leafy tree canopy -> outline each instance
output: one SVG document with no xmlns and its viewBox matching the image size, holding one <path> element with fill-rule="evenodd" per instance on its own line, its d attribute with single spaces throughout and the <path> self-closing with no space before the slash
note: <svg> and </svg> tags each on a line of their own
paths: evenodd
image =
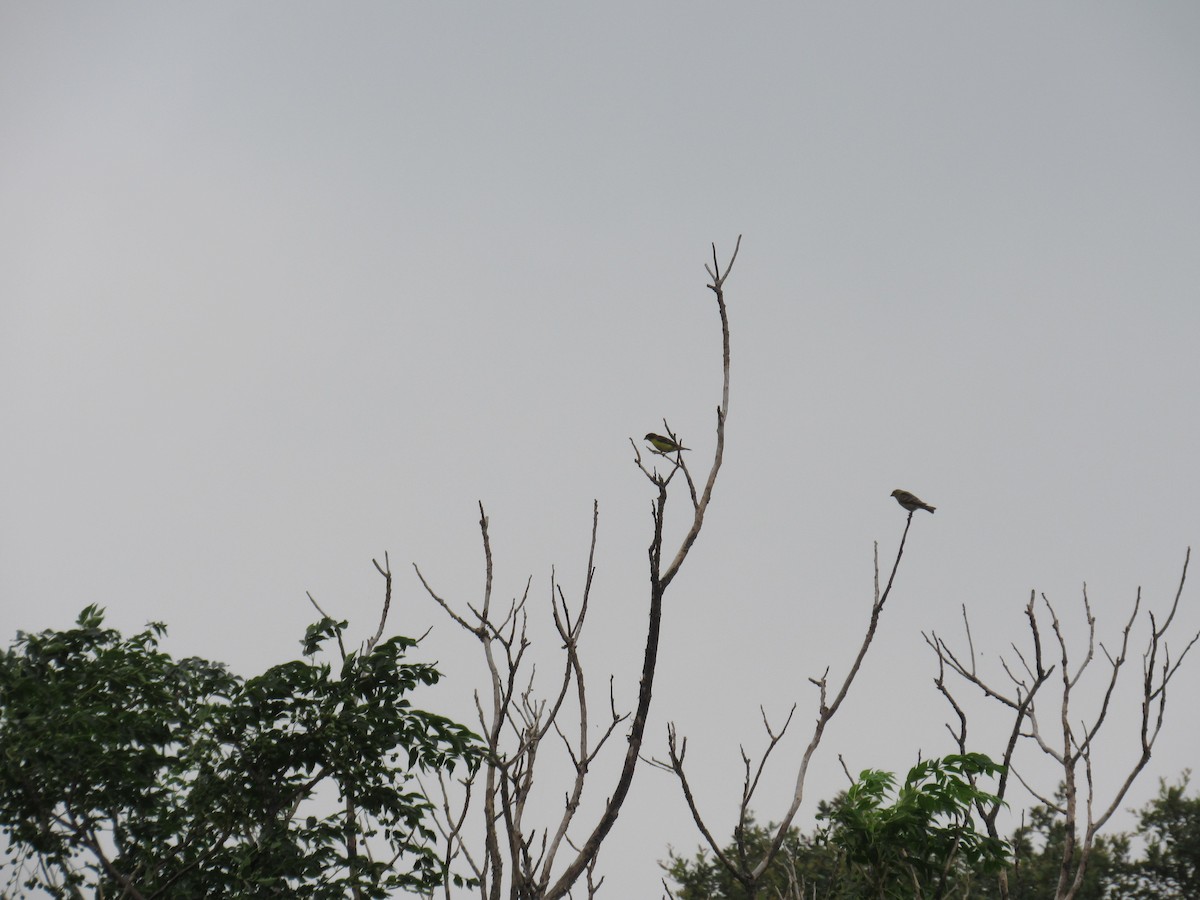
<svg viewBox="0 0 1200 900">
<path fill-rule="evenodd" d="M 982 754 L 967 754 L 923 761 L 912 768 L 898 790 L 893 774 L 867 769 L 849 790 L 819 805 L 817 819 L 828 823 L 809 837 L 791 828 L 779 854 L 757 885 L 738 883 L 717 861 L 701 850 L 692 861 L 671 854 L 666 869 L 679 888 L 678 900 L 752 900 L 759 897 L 816 898 L 823 900 L 858 900 L 862 898 L 936 898 L 962 895 L 974 874 L 995 871 L 1007 860 L 1008 845 L 976 831 L 973 815 L 974 804 L 995 799 L 975 785 L 976 779 L 997 775 L 1000 767 Z M 759 859 L 765 854 L 775 829 L 758 826 L 751 819 L 724 852 L 729 858 Z"/>
<path fill-rule="evenodd" d="M 1006 849 L 972 831 L 963 831 L 957 848 L 953 842 L 970 793 L 959 780 L 967 770 L 944 771 L 951 757 L 917 765 L 889 805 L 894 779 L 889 773 L 866 771 L 850 790 L 818 805 L 818 820 L 828 823 L 807 836 L 796 828 L 789 830 L 782 850 L 753 891 L 738 882 L 708 852 L 700 851 L 690 860 L 671 854 L 665 867 L 679 900 L 751 900 L 757 898 L 840 900 L 879 897 L 933 897 L 938 884 L 944 884 L 948 896 L 970 900 L 991 900 L 1002 897 L 996 870 L 1005 868 L 1009 900 L 1043 900 L 1056 894 L 1067 832 L 1059 810 L 1041 804 L 1027 811 Z M 1200 795 L 1188 796 L 1189 772 L 1175 784 L 1160 782 L 1159 794 L 1140 810 L 1136 831 L 1098 836 L 1090 852 L 1088 866 L 1076 900 L 1193 900 L 1200 895 Z M 741 851 L 753 860 L 763 855 L 775 830 L 750 821 L 723 852 L 732 858 Z M 944 881 L 937 873 L 950 861 Z M 1144 849 L 1135 857 L 1133 847 Z"/>
<path fill-rule="evenodd" d="M 130 638 L 103 626 L 103 610 L 89 605 L 71 630 L 18 635 L 14 645 L 0 653 L 0 826 L 8 843 L 10 888 L 41 889 L 56 897 L 79 897 L 86 887 L 98 896 L 157 897 L 383 897 L 397 889 L 429 890 L 445 877 L 426 818 L 431 806 L 416 782 L 416 773 L 473 769 L 478 761 L 477 739 L 467 729 L 443 717 L 414 708 L 407 697 L 415 688 L 439 681 L 433 665 L 403 661 L 416 641 L 402 636 L 378 643 L 367 653 L 345 653 L 337 669 L 314 658 L 326 640 L 340 637 L 347 623 L 324 618 L 309 628 L 303 642 L 305 658 L 274 666 L 255 678 L 241 679 L 221 664 L 195 658 L 175 660 L 158 648 L 166 627 L 156 623 Z"/>
</svg>

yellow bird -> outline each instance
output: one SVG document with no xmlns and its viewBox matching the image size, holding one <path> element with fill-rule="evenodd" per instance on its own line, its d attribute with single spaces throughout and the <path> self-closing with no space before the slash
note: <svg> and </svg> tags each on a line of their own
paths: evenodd
<svg viewBox="0 0 1200 900">
<path fill-rule="evenodd" d="M 663 454 L 675 453 L 690 449 L 683 446 L 670 438 L 654 433 L 647 433 L 644 439 L 649 442 L 654 448 L 656 452 Z"/>
<path fill-rule="evenodd" d="M 931 514 L 935 512 L 935 507 L 925 503 L 913 494 L 907 491 L 900 489 L 896 489 L 891 494 L 903 508 L 911 513 L 916 510 L 923 509 L 929 511 Z"/>
</svg>

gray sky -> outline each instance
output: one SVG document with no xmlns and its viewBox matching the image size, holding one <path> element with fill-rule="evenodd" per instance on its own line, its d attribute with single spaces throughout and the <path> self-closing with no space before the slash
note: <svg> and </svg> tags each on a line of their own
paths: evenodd
<svg viewBox="0 0 1200 900">
<path fill-rule="evenodd" d="M 627 441 L 670 420 L 704 469 L 719 392 L 719 327 L 702 264 L 745 238 L 729 287 L 734 379 L 724 467 L 705 531 L 669 596 L 650 751 L 661 756 L 667 719 L 691 738 L 688 762 L 714 828 L 727 835 L 741 784 L 738 742 L 760 749 L 759 703 L 778 721 L 798 702 L 797 721 L 756 809 L 762 820 L 782 815 L 815 706 L 809 675 L 845 672 L 871 601 L 873 540 L 890 561 L 905 521 L 889 492 L 905 486 L 939 507 L 916 522 L 877 644 L 813 766 L 802 820 L 845 783 L 839 765 L 896 769 L 950 751 L 922 629 L 957 636 L 965 603 L 986 665 L 1024 633 L 1022 610 L 1032 588 L 1049 595 L 1080 642 L 1083 581 L 1110 646 L 1137 590 L 1160 611 L 1173 595 L 1186 547 L 1200 538 L 1200 433 L 1195 400 L 1200 377 L 1200 7 L 1190 2 L 1127 4 L 429 4 L 5 4 L 0 10 L 0 585 L 0 633 L 67 626 L 86 603 L 100 603 L 123 630 L 165 619 L 171 652 L 224 659 L 246 675 L 294 656 L 311 612 L 305 590 L 368 634 L 381 596 L 370 558 L 390 552 L 400 591 L 392 632 L 436 627 L 424 646 L 448 678 L 429 700 L 468 719 L 480 662 L 411 577 L 412 560 L 451 599 L 476 601 L 482 580 L 476 501 L 490 513 L 500 597 L 519 595 L 529 575 L 542 613 L 552 564 L 572 591 L 582 583 L 593 497 L 602 509 L 590 653 L 593 686 L 613 671 L 623 707 L 632 708 L 641 651 L 650 496 Z M 665 775 L 644 769 L 602 861 L 610 896 L 657 896 L 658 858 L 698 843 L 677 788 Z M 1200 659 L 1182 673 L 1161 744 L 1127 807 L 1196 761 L 1200 724 L 1185 706 L 1200 685 Z M 1097 761 L 1106 787 L 1136 750 L 1136 737 L 1114 732 Z M 683 533 L 685 496 L 677 496 L 668 530 Z M 1180 624 L 1200 627 L 1193 587 Z"/>
</svg>

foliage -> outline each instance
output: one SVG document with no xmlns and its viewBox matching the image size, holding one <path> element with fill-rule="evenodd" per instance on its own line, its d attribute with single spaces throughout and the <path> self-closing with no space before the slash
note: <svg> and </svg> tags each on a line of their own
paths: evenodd
<svg viewBox="0 0 1200 900">
<path fill-rule="evenodd" d="M 1200 796 L 1186 796 L 1189 778 L 1186 772 L 1175 786 L 1160 780 L 1159 794 L 1139 810 L 1139 825 L 1133 834 L 1121 833 L 1098 837 L 1090 852 L 1086 871 L 1075 900 L 1178 900 L 1200 896 Z M 1037 900 L 1055 895 L 1062 863 L 1065 828 L 1060 812 L 1043 804 L 1033 807 L 1013 836 L 1014 864 L 1008 875 L 1010 900 Z M 1001 896 L 992 883 L 971 897 L 992 898 Z M 1143 847 L 1142 855 L 1134 859 L 1131 848 L 1139 844 Z M 1055 801 L 1063 799 L 1061 787 Z"/>
<path fill-rule="evenodd" d="M 974 829 L 973 809 L 976 803 L 994 801 L 995 797 L 976 788 L 975 779 L 999 774 L 999 767 L 983 754 L 966 754 L 922 761 L 912 768 L 890 804 L 885 803 L 895 786 L 895 777 L 889 773 L 870 770 L 863 772 L 841 802 L 831 807 L 825 817 L 830 821 L 824 839 L 839 852 L 847 867 L 846 880 L 865 896 L 884 898 L 943 898 L 958 890 L 958 883 L 972 872 L 989 873 L 1000 869 L 1008 856 L 1006 844 Z"/>
<path fill-rule="evenodd" d="M 999 767 L 982 754 L 967 754 L 923 761 L 912 768 L 898 791 L 892 774 L 868 769 L 848 791 L 819 807 L 818 818 L 829 823 L 809 838 L 794 828 L 788 831 L 783 851 L 753 889 L 740 883 L 701 850 L 691 862 L 672 854 L 666 871 L 679 887 L 678 900 L 752 900 L 757 897 L 797 897 L 845 900 L 856 898 L 937 898 L 962 895 L 963 886 L 975 875 L 996 871 L 1007 861 L 1007 845 L 975 830 L 973 812 L 974 804 L 995 799 L 975 786 L 974 779 L 998 775 Z M 775 830 L 750 824 L 725 853 L 731 858 L 761 856 Z"/>
<path fill-rule="evenodd" d="M 1066 828 L 1060 811 L 1039 804 L 1029 810 L 1012 836 L 1013 862 L 1007 874 L 1009 900 L 1041 900 L 1056 897 L 1063 862 Z M 1109 895 L 1107 887 L 1127 865 L 1130 841 L 1126 834 L 1098 835 L 1089 853 L 1088 863 L 1075 900 L 1103 900 Z M 980 881 L 972 897 L 988 900 L 1002 896 L 996 880 Z M 1074 866 L 1068 876 L 1074 879 Z"/>
<path fill-rule="evenodd" d="M 1200 796 L 1186 796 L 1190 773 L 1185 772 L 1176 786 L 1160 781 L 1159 795 L 1140 811 L 1139 833 L 1146 839 L 1145 855 L 1138 868 L 1138 888 L 1128 896 L 1143 900 L 1164 900 L 1171 897 L 1200 897 Z"/>
<path fill-rule="evenodd" d="M 879 802 L 891 788 L 890 774 L 866 772 L 853 788 L 819 805 L 818 818 L 832 825 L 809 836 L 790 828 L 782 851 L 752 894 L 703 850 L 690 860 L 671 854 L 667 874 L 680 888 L 674 893 L 678 900 L 752 900 L 756 898 L 804 898 L 808 900 L 848 900 L 852 898 L 938 896 L 931 893 L 904 893 L 903 878 L 892 879 L 891 888 L 900 893 L 877 893 L 886 871 L 901 872 L 910 859 L 925 862 L 925 876 L 936 873 L 935 859 L 947 859 L 952 816 L 925 834 L 910 832 L 911 807 L 921 808 L 917 796 L 936 797 L 941 794 L 949 807 L 965 793 L 959 787 L 920 787 L 907 795 L 903 787 L 890 807 Z M 1181 900 L 1200 896 L 1200 795 L 1188 796 L 1189 774 L 1185 772 L 1177 784 L 1160 783 L 1159 794 L 1140 810 L 1137 831 L 1096 837 L 1076 900 Z M 1009 900 L 1044 900 L 1055 895 L 1062 863 L 1065 828 L 1059 811 L 1040 804 L 1028 811 L 1013 835 L 1006 872 Z M 974 900 L 994 900 L 1001 897 L 998 879 L 989 875 L 1003 859 L 985 844 L 982 852 L 954 849 L 953 887 L 945 896 Z M 743 836 L 747 856 L 763 855 L 774 830 L 750 823 Z M 1132 847 L 1143 846 L 1142 854 L 1134 859 Z M 926 857 L 919 855 L 922 845 L 931 851 Z M 737 837 L 727 853 L 736 854 Z M 937 767 L 936 760 L 921 765 Z"/>
<path fill-rule="evenodd" d="M 402 661 L 416 642 L 403 636 L 380 642 L 365 654 L 345 653 L 338 672 L 313 658 L 329 638 L 340 638 L 345 624 L 326 618 L 307 629 L 303 659 L 279 665 L 245 681 L 220 664 L 191 657 L 177 661 L 157 648 L 166 627 L 156 623 L 128 639 L 103 626 L 103 610 L 89 605 L 71 630 L 23 634 L 0 657 L 0 820 L 24 890 L 42 889 L 55 897 L 77 897 L 87 887 L 100 896 L 161 897 L 239 896 L 382 897 L 397 889 L 428 890 L 444 878 L 428 823 L 429 802 L 415 785 L 417 771 L 452 771 L 460 762 L 472 770 L 479 760 L 475 736 L 450 720 L 412 707 L 408 693 L 441 677 L 431 665 Z"/>
</svg>

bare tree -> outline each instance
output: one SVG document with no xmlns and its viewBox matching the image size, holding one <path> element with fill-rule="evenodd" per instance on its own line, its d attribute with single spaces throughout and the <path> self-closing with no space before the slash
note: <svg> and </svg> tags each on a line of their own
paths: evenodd
<svg viewBox="0 0 1200 900">
<path fill-rule="evenodd" d="M 756 763 L 742 747 L 743 784 L 732 853 L 722 847 L 706 823 L 697 803 L 684 767 L 688 739 L 679 737 L 673 724 L 668 726 L 668 761 L 653 760 L 654 765 L 673 773 L 677 778 L 694 821 L 713 856 L 745 889 L 748 897 L 756 896 L 770 867 L 780 854 L 792 823 L 802 804 L 809 765 L 823 737 L 826 727 L 842 706 L 873 641 L 885 603 L 891 594 L 913 516 L 910 510 L 886 586 L 881 591 L 878 543 L 874 547 L 874 597 L 862 643 L 848 671 L 830 700 L 829 667 L 817 678 L 808 679 L 818 689 L 818 712 L 809 741 L 800 758 L 791 803 L 775 829 L 766 852 L 752 854 L 745 838 L 752 818 L 752 802 L 771 754 L 778 747 L 793 719 L 796 707 L 794 703 L 782 726 L 776 732 L 762 709 L 763 724 L 767 735 L 767 746 Z M 802 900 L 805 886 L 792 865 L 788 871 L 786 898 Z"/>
<path fill-rule="evenodd" d="M 1006 767 L 996 792 L 998 800 L 978 809 L 991 837 L 999 837 L 996 820 L 1013 774 L 1040 802 L 1060 816 L 1066 832 L 1055 900 L 1072 900 L 1080 890 L 1096 836 L 1119 807 L 1133 783 L 1149 761 L 1164 720 L 1168 686 L 1200 634 L 1193 634 L 1173 660 L 1165 638 L 1176 617 L 1191 556 L 1188 549 L 1175 596 L 1162 622 L 1147 608 L 1148 632 L 1142 654 L 1140 721 L 1136 727 L 1140 751 L 1107 804 L 1097 798 L 1092 752 L 1102 727 L 1107 724 L 1121 674 L 1129 658 L 1131 635 L 1143 606 L 1139 586 L 1115 654 L 1096 638 L 1096 621 L 1084 584 L 1082 602 L 1088 628 L 1082 661 L 1073 665 L 1068 640 L 1055 609 L 1046 596 L 1032 592 L 1025 609 L 1031 643 L 1023 650 L 1013 643 L 1014 662 L 1001 658 L 1004 684 L 998 686 L 980 673 L 965 607 L 963 613 L 967 646 L 966 653 L 956 652 L 934 632 L 923 636 L 938 658 L 936 685 L 953 710 L 956 724 L 947 726 L 962 752 L 966 752 L 969 716 L 946 682 L 947 672 L 953 673 L 1006 710 L 1011 722 L 1001 763 Z M 1060 796 L 1052 799 L 1050 793 L 1033 787 L 1015 767 L 1016 750 L 1030 744 L 1052 761 L 1061 784 Z M 1076 709 L 1084 689 L 1083 678 L 1095 661 L 1097 646 L 1103 654 L 1106 671 L 1100 674 L 1101 699 L 1091 713 L 1080 716 Z M 1009 897 L 1008 873 L 1000 873 L 1001 897 Z M 1039 704 L 1043 699 L 1054 721 L 1039 719 Z M 1049 647 L 1044 646 L 1047 619 L 1052 637 Z M 1057 693 L 1049 686 L 1058 683 Z"/>
<path fill-rule="evenodd" d="M 493 561 L 488 518 L 480 504 L 480 527 L 485 559 L 485 586 L 480 603 L 453 604 L 441 596 L 418 569 L 417 576 L 433 600 L 480 644 L 490 678 L 487 692 L 474 698 L 487 757 L 477 773 L 454 786 L 442 780 L 440 826 L 447 866 L 465 867 L 484 900 L 498 900 L 502 896 L 522 900 L 558 900 L 581 881 L 587 897 L 593 897 L 604 879 L 597 876 L 597 857 L 625 802 L 636 771 L 652 699 L 664 598 L 700 533 L 722 463 L 730 384 L 730 337 L 724 286 L 740 247 L 740 236 L 728 264 L 721 269 L 714 245 L 712 267 L 707 267 L 720 318 L 723 344 L 723 389 L 715 420 L 716 447 L 706 481 L 698 486 L 680 450 L 654 453 L 645 460 L 636 442 L 634 462 L 656 492 L 651 509 L 653 533 L 649 547 L 649 599 L 641 679 L 634 714 L 618 712 L 610 676 L 604 727 L 594 741 L 591 734 L 592 710 L 579 649 L 590 603 L 599 515 L 598 504 L 594 505 L 587 572 L 581 596 L 572 604 L 554 572 L 551 578 L 551 615 L 562 646 L 561 672 L 549 697 L 535 692 L 528 631 L 529 581 L 521 597 L 506 604 L 493 603 Z M 560 743 L 573 770 L 561 815 L 553 822 L 532 822 L 528 801 L 539 778 L 547 739 Z M 585 825 L 576 820 L 593 763 L 620 726 L 628 721 L 624 761 L 595 821 Z M 671 485 L 681 473 L 688 492 L 693 519 L 674 555 L 664 565 L 664 527 Z M 447 874 L 443 893 L 450 898 L 455 881 Z M 483 835 L 478 845 L 471 839 L 476 830 Z M 664 419 L 667 436 L 679 442 Z"/>
</svg>

